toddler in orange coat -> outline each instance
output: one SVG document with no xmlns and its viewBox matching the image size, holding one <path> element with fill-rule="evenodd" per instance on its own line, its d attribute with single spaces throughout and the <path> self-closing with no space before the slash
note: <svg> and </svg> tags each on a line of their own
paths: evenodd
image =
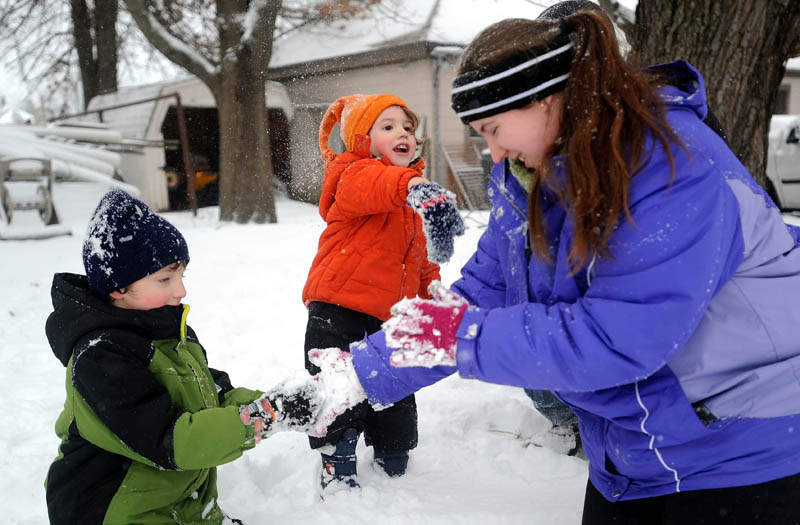
<svg viewBox="0 0 800 525">
<path fill-rule="evenodd" d="M 326 224 L 302 294 L 309 316 L 305 337 L 306 367 L 313 375 L 320 371 L 307 352 L 313 349 L 338 348 L 346 352 L 350 344 L 380 329 L 382 322 L 389 318 L 391 305 L 406 297 L 429 297 L 428 285 L 439 278 L 439 266 L 432 261 L 445 262 L 452 253 L 453 235 L 463 234 L 463 224 L 456 208 L 454 194 L 423 177 L 424 161 L 415 157 L 418 145 L 415 133 L 419 119 L 398 96 L 385 94 L 347 96 L 338 99 L 329 107 L 320 125 L 319 140 L 325 167 L 319 211 Z M 355 445 L 363 431 L 367 446 L 373 446 L 375 462 L 391 477 L 405 474 L 409 451 L 417 445 L 417 412 L 413 395 L 383 410 L 375 410 L 365 403 L 359 405 L 361 417 L 321 438 L 310 437 L 311 446 L 322 453 L 322 489 L 335 481 L 337 486 L 357 487 Z M 327 146 L 330 134 L 337 123 L 346 151 L 339 155 Z"/>
</svg>

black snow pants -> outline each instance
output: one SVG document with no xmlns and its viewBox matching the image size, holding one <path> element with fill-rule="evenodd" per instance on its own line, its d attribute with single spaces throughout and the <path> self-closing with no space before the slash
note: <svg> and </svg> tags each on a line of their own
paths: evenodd
<svg viewBox="0 0 800 525">
<path fill-rule="evenodd" d="M 349 344 L 361 340 L 367 335 L 380 330 L 382 321 L 376 317 L 340 306 L 322 302 L 311 302 L 308 308 L 309 317 L 305 337 L 305 367 L 312 374 L 319 373 L 319 368 L 309 362 L 307 353 L 309 349 L 334 347 L 349 351 Z M 378 411 L 366 404 L 359 410 L 360 418 L 349 425 L 364 433 L 366 444 L 378 450 L 389 452 L 407 451 L 416 447 L 418 439 L 417 428 L 417 410 L 414 396 L 412 395 L 394 403 L 391 407 Z M 316 449 L 328 444 L 335 444 L 343 430 L 336 432 L 322 438 L 309 437 L 311 448 Z"/>
<path fill-rule="evenodd" d="M 754 485 L 682 492 L 656 497 L 616 502 L 609 502 L 589 481 L 586 489 L 582 525 L 800 525 L 800 474 Z"/>
</svg>

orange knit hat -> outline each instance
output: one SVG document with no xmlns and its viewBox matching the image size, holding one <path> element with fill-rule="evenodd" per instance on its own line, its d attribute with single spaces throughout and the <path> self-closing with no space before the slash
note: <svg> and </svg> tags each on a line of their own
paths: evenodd
<svg viewBox="0 0 800 525">
<path fill-rule="evenodd" d="M 328 145 L 329 136 L 334 126 L 339 122 L 341 130 L 341 137 L 347 151 L 352 151 L 354 147 L 356 134 L 366 135 L 382 111 L 391 106 L 409 107 L 402 99 L 394 95 L 386 94 L 360 95 L 358 94 L 339 98 L 328 108 L 321 122 L 319 133 L 319 142 L 321 154 L 326 165 L 337 155 Z"/>
</svg>

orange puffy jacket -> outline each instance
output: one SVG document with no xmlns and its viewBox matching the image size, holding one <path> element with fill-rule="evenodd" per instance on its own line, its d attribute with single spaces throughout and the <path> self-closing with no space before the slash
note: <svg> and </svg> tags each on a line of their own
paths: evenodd
<svg viewBox="0 0 800 525">
<path fill-rule="evenodd" d="M 393 166 L 383 159 L 379 160 L 369 157 L 369 138 L 358 135 L 355 151 L 339 154 L 329 164 L 324 175 L 319 210 L 327 225 L 320 238 L 318 250 L 311 267 L 303 293 L 303 302 L 307 307 L 313 300 L 335 304 L 385 320 L 390 317 L 390 307 L 404 297 L 430 297 L 427 288 L 431 281 L 439 279 L 439 266 L 427 260 L 426 242 L 420 218 L 406 203 L 408 181 L 413 177 L 420 176 L 425 163 L 421 159 L 411 168 Z"/>
</svg>

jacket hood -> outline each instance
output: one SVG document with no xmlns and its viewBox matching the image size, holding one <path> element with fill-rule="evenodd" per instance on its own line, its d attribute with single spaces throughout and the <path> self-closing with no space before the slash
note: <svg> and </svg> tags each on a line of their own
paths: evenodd
<svg viewBox="0 0 800 525">
<path fill-rule="evenodd" d="M 662 78 L 664 82 L 659 88 L 659 93 L 668 110 L 674 108 L 682 108 L 689 109 L 695 112 L 701 120 L 705 119 L 708 112 L 707 99 L 704 79 L 698 70 L 688 62 L 684 60 L 678 60 L 673 62 L 651 66 L 646 70 Z"/>
<path fill-rule="evenodd" d="M 53 352 L 65 367 L 66 366 L 78 341 L 93 332 L 110 329 L 120 329 L 137 333 L 150 340 L 179 338 L 183 306 L 168 306 L 146 311 L 119 308 L 90 291 L 87 278 L 82 275 L 62 273 L 55 275 L 52 283 L 51 294 L 54 310 L 46 321 L 46 334 Z"/>
</svg>

